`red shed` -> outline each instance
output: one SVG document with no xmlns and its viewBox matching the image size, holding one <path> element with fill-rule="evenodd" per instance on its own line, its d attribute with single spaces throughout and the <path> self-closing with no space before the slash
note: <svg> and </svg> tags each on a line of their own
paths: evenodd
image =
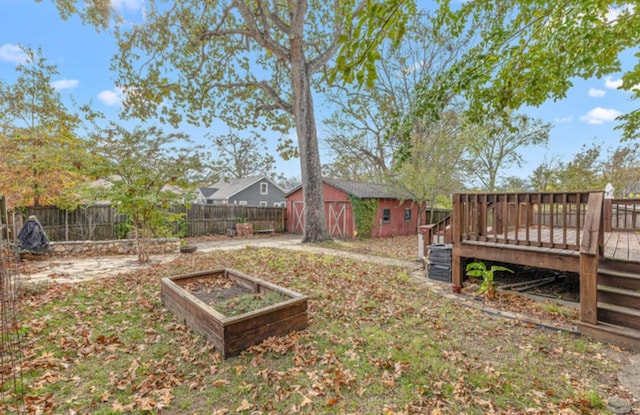
<svg viewBox="0 0 640 415">
<path fill-rule="evenodd" d="M 413 202 L 411 194 L 407 191 L 380 184 L 363 183 L 327 178 L 323 178 L 323 187 L 327 225 L 332 237 L 342 239 L 355 239 L 357 234 L 351 199 L 356 198 L 363 200 L 378 200 L 378 209 L 371 234 L 372 237 L 384 237 L 417 234 L 418 204 Z M 287 206 L 287 228 L 290 233 L 302 234 L 304 229 L 304 218 L 303 213 L 304 205 L 302 188 L 299 186 L 285 195 Z"/>
</svg>

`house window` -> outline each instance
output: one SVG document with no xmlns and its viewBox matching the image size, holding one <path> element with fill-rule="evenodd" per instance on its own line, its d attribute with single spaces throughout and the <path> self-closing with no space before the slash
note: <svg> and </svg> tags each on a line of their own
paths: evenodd
<svg viewBox="0 0 640 415">
<path fill-rule="evenodd" d="M 390 210 L 389 208 L 385 208 L 382 212 L 382 222 L 385 223 L 389 223 L 391 218 Z"/>
<path fill-rule="evenodd" d="M 266 207 L 268 206 L 268 202 L 264 201 L 260 201 L 259 204 L 260 207 Z"/>
<path fill-rule="evenodd" d="M 260 193 L 261 195 L 265 195 L 268 194 L 268 183 L 264 182 L 260 183 Z"/>
<path fill-rule="evenodd" d="M 239 201 L 238 205 L 245 206 L 247 205 L 247 201 Z"/>
<path fill-rule="evenodd" d="M 410 222 L 411 220 L 412 213 L 412 209 L 410 208 L 405 208 L 404 215 L 405 222 Z"/>
</svg>

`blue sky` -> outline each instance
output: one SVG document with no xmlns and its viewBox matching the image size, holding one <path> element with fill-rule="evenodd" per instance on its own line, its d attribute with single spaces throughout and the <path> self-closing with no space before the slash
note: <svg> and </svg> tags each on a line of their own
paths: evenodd
<svg viewBox="0 0 640 415">
<path fill-rule="evenodd" d="M 115 87 L 115 74 L 109 71 L 110 58 L 116 51 L 115 39 L 107 32 L 98 33 L 93 27 L 83 25 L 76 16 L 67 21 L 63 21 L 50 1 L 46 0 L 40 3 L 30 0 L 0 0 L 0 79 L 11 84 L 16 77 L 15 67 L 23 59 L 17 46 L 21 44 L 33 48 L 41 48 L 48 61 L 57 65 L 60 75 L 54 79 L 56 86 L 64 96 L 72 95 L 78 103 L 83 104 L 91 101 L 95 109 L 102 111 L 109 117 L 117 118 L 122 94 Z M 604 79 L 574 80 L 574 86 L 569 92 L 567 98 L 557 102 L 548 102 L 538 108 L 528 108 L 523 111 L 553 125 L 549 142 L 546 148 L 525 149 L 524 153 L 527 164 L 520 169 L 513 169 L 508 173 L 525 177 L 546 158 L 557 157 L 568 162 L 584 143 L 601 142 L 608 148 L 616 147 L 619 143 L 620 133 L 613 128 L 618 124 L 613 118 L 630 111 L 638 105 L 630 100 L 630 94 L 616 89 L 620 84 L 620 73 Z M 127 19 L 140 20 L 145 0 L 111 0 Z M 277 171 L 288 177 L 300 177 L 298 160 L 284 161 L 277 157 Z M 191 127 L 184 127 L 194 140 L 201 141 L 205 131 Z M 634 62 L 632 53 L 627 53 L 622 61 L 627 70 Z M 278 135 L 267 136 L 274 153 Z M 221 124 L 213 135 L 229 133 L 229 129 Z M 316 103 L 316 109 L 322 110 L 322 103 Z M 317 119 L 321 119 L 323 114 L 319 112 Z M 324 157 L 323 162 L 329 161 Z"/>
</svg>

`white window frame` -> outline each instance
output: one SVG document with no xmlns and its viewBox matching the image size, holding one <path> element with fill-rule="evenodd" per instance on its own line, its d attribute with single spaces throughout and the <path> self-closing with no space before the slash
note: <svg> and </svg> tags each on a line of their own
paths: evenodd
<svg viewBox="0 0 640 415">
<path fill-rule="evenodd" d="M 266 182 L 261 182 L 260 185 L 260 194 L 263 195 L 267 195 L 268 193 L 268 183 Z"/>
<path fill-rule="evenodd" d="M 240 201 L 239 200 L 238 205 L 242 206 L 246 206 L 248 204 L 247 201 Z"/>
<path fill-rule="evenodd" d="M 268 207 L 268 202 L 266 201 L 260 201 L 259 204 L 260 207 Z"/>
</svg>

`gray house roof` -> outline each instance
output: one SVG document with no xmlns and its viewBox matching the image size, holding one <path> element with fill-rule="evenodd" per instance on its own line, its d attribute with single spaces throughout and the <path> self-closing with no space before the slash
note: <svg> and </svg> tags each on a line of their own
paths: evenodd
<svg viewBox="0 0 640 415">
<path fill-rule="evenodd" d="M 206 188 L 213 190 L 208 196 L 203 193 L 204 197 L 218 200 L 226 200 L 245 189 L 262 180 L 267 180 L 272 185 L 284 193 L 284 191 L 274 182 L 266 176 L 255 176 L 245 178 L 233 179 L 228 181 L 222 180 L 213 185 L 211 188 Z"/>
<path fill-rule="evenodd" d="M 218 190 L 220 189 L 213 187 L 198 187 L 198 188 L 201 193 L 203 197 L 208 198 Z"/>
<path fill-rule="evenodd" d="M 365 183 L 329 178 L 323 178 L 323 182 L 352 196 L 362 199 L 390 199 L 413 200 L 414 196 L 410 192 L 405 189 L 384 184 Z M 285 197 L 288 196 L 301 188 L 301 184 L 286 194 Z"/>
</svg>

